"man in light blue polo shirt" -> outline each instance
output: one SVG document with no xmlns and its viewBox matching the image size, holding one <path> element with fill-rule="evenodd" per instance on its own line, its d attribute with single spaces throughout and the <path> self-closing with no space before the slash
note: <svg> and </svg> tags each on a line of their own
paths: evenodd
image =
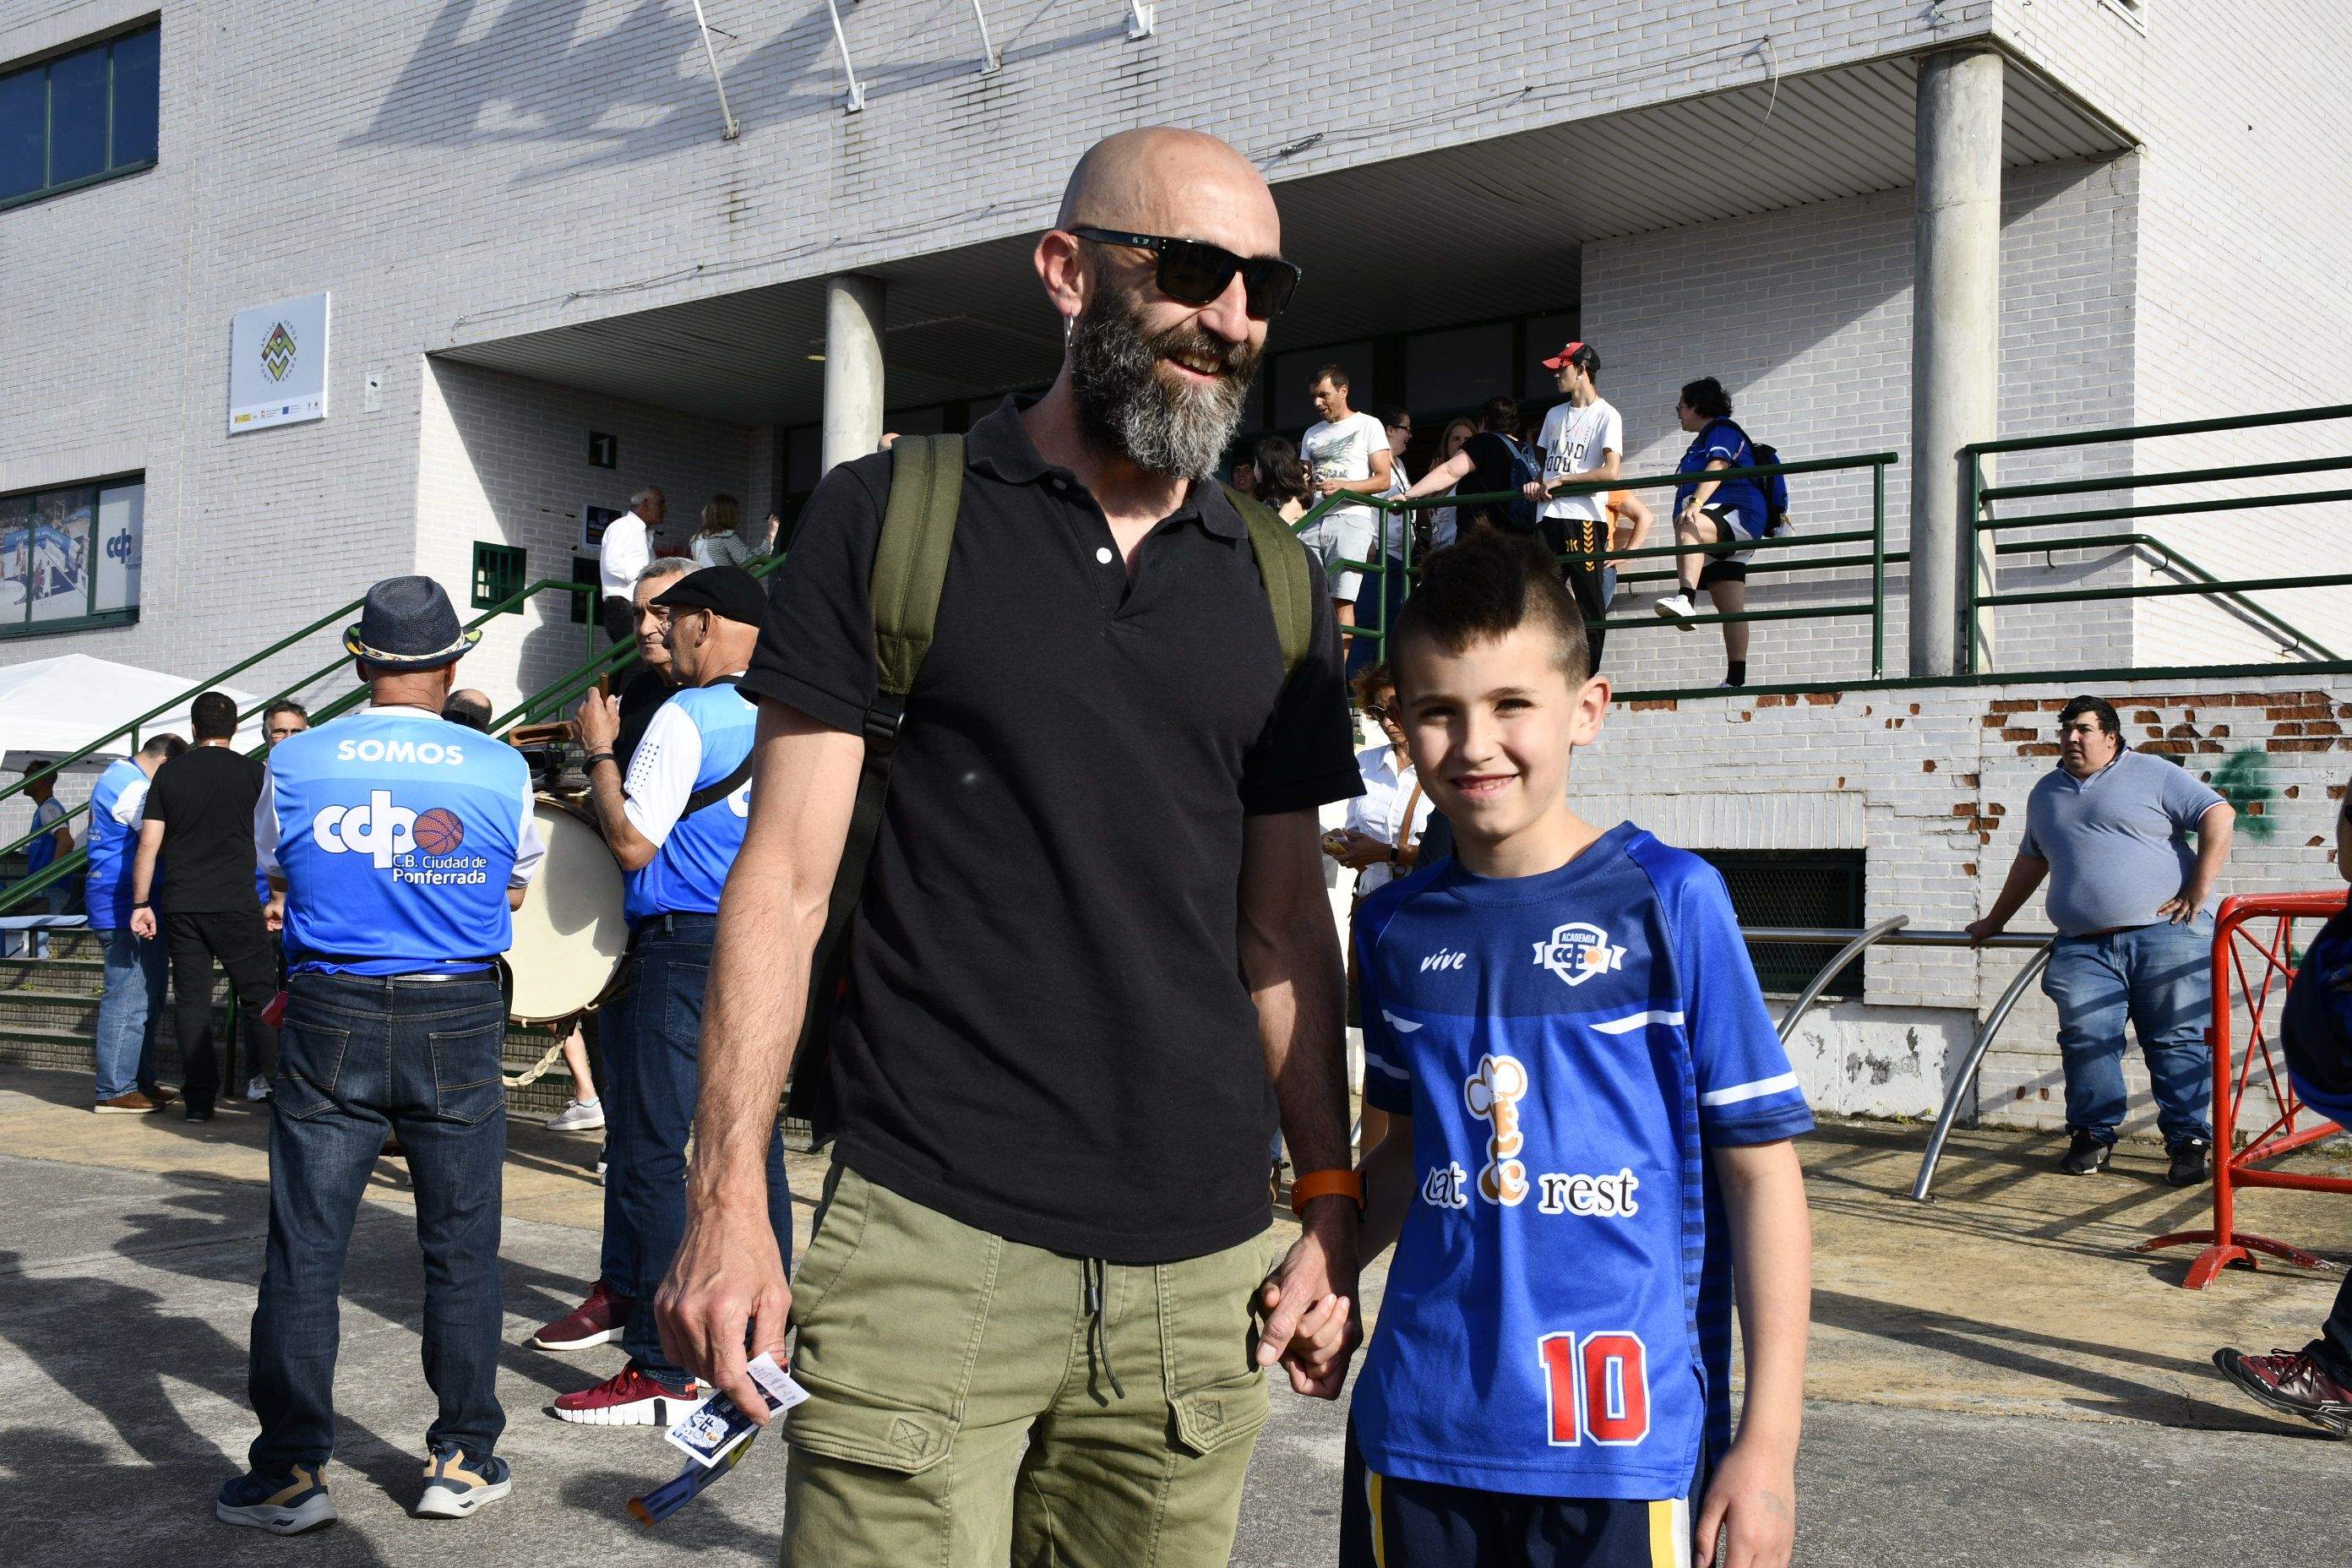
<svg viewBox="0 0 2352 1568">
<path fill-rule="evenodd" d="M 2203 1036 L 2210 1010 L 2210 952 L 2218 879 L 2227 862 L 2235 815 L 2221 796 L 2166 758 L 2125 749 L 2115 708 L 2096 697 L 2080 696 L 2060 712 L 2061 765 L 2037 783 L 2029 798 L 2025 836 L 1991 912 L 1966 929 L 1978 942 L 2000 931 L 2047 876 L 2047 915 L 2058 933 L 2042 986 L 2058 1008 L 2070 1147 L 2060 1166 L 2071 1174 L 2090 1174 L 2105 1165 L 2127 1102 L 2121 1064 L 2126 1021 L 2136 1030 L 2147 1063 L 2174 1186 L 2202 1181 L 2211 1144 L 2210 1051 Z"/>
</svg>

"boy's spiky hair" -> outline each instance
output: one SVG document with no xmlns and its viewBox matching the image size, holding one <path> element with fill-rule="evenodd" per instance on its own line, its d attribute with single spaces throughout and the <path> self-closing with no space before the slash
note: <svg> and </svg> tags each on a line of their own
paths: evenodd
<svg viewBox="0 0 2352 1568">
<path fill-rule="evenodd" d="M 1580 685 L 1591 675 L 1591 658 L 1583 616 L 1561 581 L 1558 567 L 1537 540 L 1483 529 L 1428 557 L 1422 579 L 1398 614 L 1392 661 L 1400 672 L 1415 645 L 1426 640 L 1445 652 L 1459 654 L 1475 642 L 1505 637 L 1523 625 L 1537 624 L 1555 644 L 1557 663 L 1572 688 Z"/>
</svg>

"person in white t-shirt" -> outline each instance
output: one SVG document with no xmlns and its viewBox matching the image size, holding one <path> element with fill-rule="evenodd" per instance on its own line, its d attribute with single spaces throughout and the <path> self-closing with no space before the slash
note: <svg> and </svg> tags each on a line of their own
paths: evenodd
<svg viewBox="0 0 2352 1568">
<path fill-rule="evenodd" d="M 661 526 L 667 503 L 660 489 L 646 485 L 631 495 L 630 510 L 607 524 L 598 547 L 603 623 L 609 637 L 617 643 L 634 634 L 635 613 L 631 595 L 639 574 L 652 559 L 653 540 Z"/>
<path fill-rule="evenodd" d="M 1392 459 L 1386 430 L 1374 416 L 1353 411 L 1349 404 L 1349 378 L 1341 367 L 1330 363 L 1316 372 L 1309 393 L 1321 418 L 1303 437 L 1299 453 L 1318 498 L 1345 492 L 1380 497 L 1389 490 Z M 1377 543 L 1379 513 L 1372 508 L 1344 503 L 1328 512 L 1299 537 L 1322 560 L 1343 638 L 1356 621 L 1356 604 L 1364 576 L 1360 569 L 1339 566 L 1342 562 L 1370 563 Z"/>
<path fill-rule="evenodd" d="M 1591 344 L 1576 340 L 1542 363 L 1555 372 L 1557 386 L 1568 398 L 1548 413 L 1538 442 L 1544 454 L 1543 479 L 1528 485 L 1528 497 L 1538 501 L 1542 532 L 1553 552 L 1565 556 L 1564 578 L 1588 620 L 1588 643 L 1594 668 L 1599 668 L 1605 634 L 1595 625 L 1606 614 L 1601 575 L 1610 540 L 1608 494 L 1601 489 L 1557 497 L 1550 492 L 1566 482 L 1618 479 L 1624 444 L 1621 414 L 1596 389 L 1601 359 Z"/>
</svg>

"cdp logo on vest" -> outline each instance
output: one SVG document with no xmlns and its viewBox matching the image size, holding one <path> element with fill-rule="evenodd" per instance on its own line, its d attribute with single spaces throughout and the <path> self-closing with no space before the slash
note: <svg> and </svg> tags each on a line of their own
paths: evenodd
<svg viewBox="0 0 2352 1568">
<path fill-rule="evenodd" d="M 415 828 L 419 814 L 409 808 L 394 805 L 389 790 L 372 790 L 366 804 L 356 805 L 329 805 L 319 811 L 312 823 L 311 837 L 320 847 L 331 853 L 356 853 L 368 855 L 377 870 L 392 869 L 395 858 L 410 854 L 415 849 Z"/>
</svg>

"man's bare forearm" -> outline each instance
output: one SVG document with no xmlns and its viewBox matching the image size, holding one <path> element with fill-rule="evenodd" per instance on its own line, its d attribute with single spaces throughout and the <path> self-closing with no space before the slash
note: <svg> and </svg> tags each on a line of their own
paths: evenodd
<svg viewBox="0 0 2352 1568">
<path fill-rule="evenodd" d="M 2020 853 L 2012 863 L 1988 919 L 1997 927 L 2004 927 L 2041 885 L 2048 871 L 2047 860 Z"/>
<path fill-rule="evenodd" d="M 1323 890 L 1315 826 L 1309 813 L 1304 826 L 1255 824 L 1244 873 L 1240 937 L 1243 970 L 1257 1010 L 1266 1070 L 1277 1094 L 1283 1129 L 1297 1170 L 1349 1169 L 1346 1053 L 1342 1007 L 1343 977 L 1338 941 Z"/>
<path fill-rule="evenodd" d="M 815 903 L 814 922 L 805 908 L 796 908 L 789 867 L 752 867 L 739 861 L 722 896 L 699 1050 L 700 1083 L 696 1121 L 697 1148 L 691 1179 L 698 1201 L 718 1201 L 746 1185 L 765 1186 L 764 1162 L 806 1001 L 809 957 L 822 929 L 824 902 Z"/>
</svg>

